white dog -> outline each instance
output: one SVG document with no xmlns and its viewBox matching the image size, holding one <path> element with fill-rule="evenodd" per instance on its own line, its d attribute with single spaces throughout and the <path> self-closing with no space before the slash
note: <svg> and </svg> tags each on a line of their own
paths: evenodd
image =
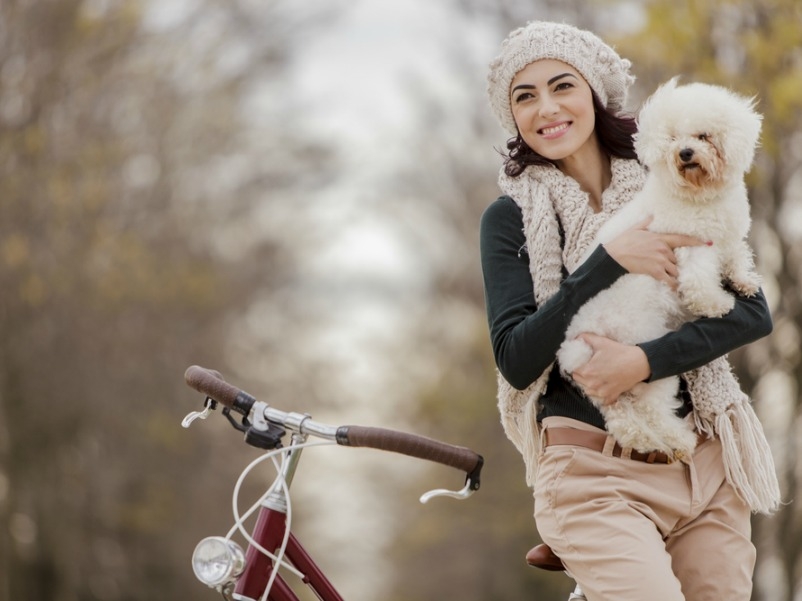
<svg viewBox="0 0 802 601">
<path fill-rule="evenodd" d="M 643 190 L 600 229 L 595 243 L 604 243 L 652 215 L 648 230 L 664 233 L 680 233 L 711 241 L 713 245 L 676 248 L 679 287 L 677 292 L 650 276 L 629 273 L 585 304 L 571 322 L 557 356 L 561 371 L 567 376 L 587 362 L 593 353 L 589 346 L 577 337 L 584 332 L 596 333 L 630 345 L 654 339 L 697 316 L 722 316 L 734 307 L 734 296 L 721 286 L 724 281 L 742 295 L 755 295 L 760 283 L 746 239 L 751 223 L 744 176 L 751 166 L 761 127 L 761 117 L 753 109 L 753 102 L 719 86 L 698 83 L 678 86 L 675 78 L 660 87 L 641 109 L 634 149 L 649 170 Z M 678 376 L 637 385 L 609 406 L 590 396 L 604 416 L 608 430 L 621 446 L 644 452 L 663 451 L 678 459 L 691 453 L 697 442 L 691 421 L 678 418 Z"/>
</svg>

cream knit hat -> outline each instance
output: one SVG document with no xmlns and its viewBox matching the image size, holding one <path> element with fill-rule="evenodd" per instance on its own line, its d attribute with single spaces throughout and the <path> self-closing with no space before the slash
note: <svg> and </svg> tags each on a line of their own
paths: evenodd
<svg viewBox="0 0 802 601">
<path fill-rule="evenodd" d="M 623 59 L 609 46 L 593 33 L 565 24 L 535 21 L 511 32 L 502 45 L 501 52 L 491 64 L 488 79 L 488 93 L 491 107 L 502 126 L 512 134 L 518 134 L 510 104 L 510 85 L 515 75 L 528 64 L 540 59 L 557 59 L 571 65 L 582 75 L 601 101 L 604 106 L 617 113 L 624 108 L 628 89 L 635 79 L 629 72 L 630 61 Z"/>
</svg>

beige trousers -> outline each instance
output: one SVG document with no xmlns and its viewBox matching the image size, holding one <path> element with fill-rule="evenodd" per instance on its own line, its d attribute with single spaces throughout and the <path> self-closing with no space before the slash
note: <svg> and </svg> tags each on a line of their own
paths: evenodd
<svg viewBox="0 0 802 601">
<path fill-rule="evenodd" d="M 541 537 L 563 561 L 568 570 L 581 586 L 589 601 L 750 601 L 756 550 L 751 541 L 750 511 L 726 480 L 719 441 L 709 440 L 700 445 L 688 461 L 669 464 L 649 464 L 572 446 L 549 446 L 540 457 L 535 495 L 535 519 Z M 593 426 L 565 418 L 546 418 L 544 427 L 566 426 L 597 431 Z"/>
</svg>

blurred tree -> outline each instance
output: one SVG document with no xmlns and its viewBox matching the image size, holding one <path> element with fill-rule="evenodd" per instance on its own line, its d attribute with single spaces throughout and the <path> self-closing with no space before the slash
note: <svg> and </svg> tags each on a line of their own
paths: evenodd
<svg viewBox="0 0 802 601">
<path fill-rule="evenodd" d="M 314 178 L 303 178 L 305 165 L 316 164 L 318 177 L 326 177 L 326 150 L 291 138 L 287 129 L 276 127 L 278 105 L 264 105 L 264 79 L 276 86 L 295 24 L 280 0 L 255 7 L 246 2 L 212 1 L 190 4 L 69 0 L 31 2 L 8 0 L 0 5 L 0 291 L 0 600 L 22 599 L 99 600 L 180 598 L 197 585 L 188 566 L 197 522 L 227 524 L 228 497 L 233 481 L 224 452 L 241 446 L 236 435 L 212 454 L 201 435 L 184 434 L 177 423 L 193 406 L 171 406 L 176 395 L 190 398 L 180 376 L 189 363 L 222 366 L 232 321 L 259 295 L 264 278 L 271 278 L 277 295 L 293 270 L 290 256 L 275 229 L 257 227 L 259 210 L 288 190 L 316 186 Z"/>
</svg>

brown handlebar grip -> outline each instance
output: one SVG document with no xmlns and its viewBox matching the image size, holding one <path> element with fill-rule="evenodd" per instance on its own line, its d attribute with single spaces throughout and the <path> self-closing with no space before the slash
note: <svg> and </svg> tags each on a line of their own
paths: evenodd
<svg viewBox="0 0 802 601">
<path fill-rule="evenodd" d="M 367 447 L 404 454 L 410 456 L 435 462 L 464 471 L 469 474 L 481 467 L 483 460 L 481 456 L 470 449 L 453 445 L 418 435 L 380 428 L 357 426 L 341 426 L 337 432 L 337 442 L 342 445 L 356 447 Z"/>
<path fill-rule="evenodd" d="M 226 406 L 233 408 L 238 398 L 242 395 L 242 391 L 225 381 L 218 372 L 198 366 L 190 366 L 185 373 L 185 380 L 188 385 L 199 392 L 221 403 Z"/>
</svg>

